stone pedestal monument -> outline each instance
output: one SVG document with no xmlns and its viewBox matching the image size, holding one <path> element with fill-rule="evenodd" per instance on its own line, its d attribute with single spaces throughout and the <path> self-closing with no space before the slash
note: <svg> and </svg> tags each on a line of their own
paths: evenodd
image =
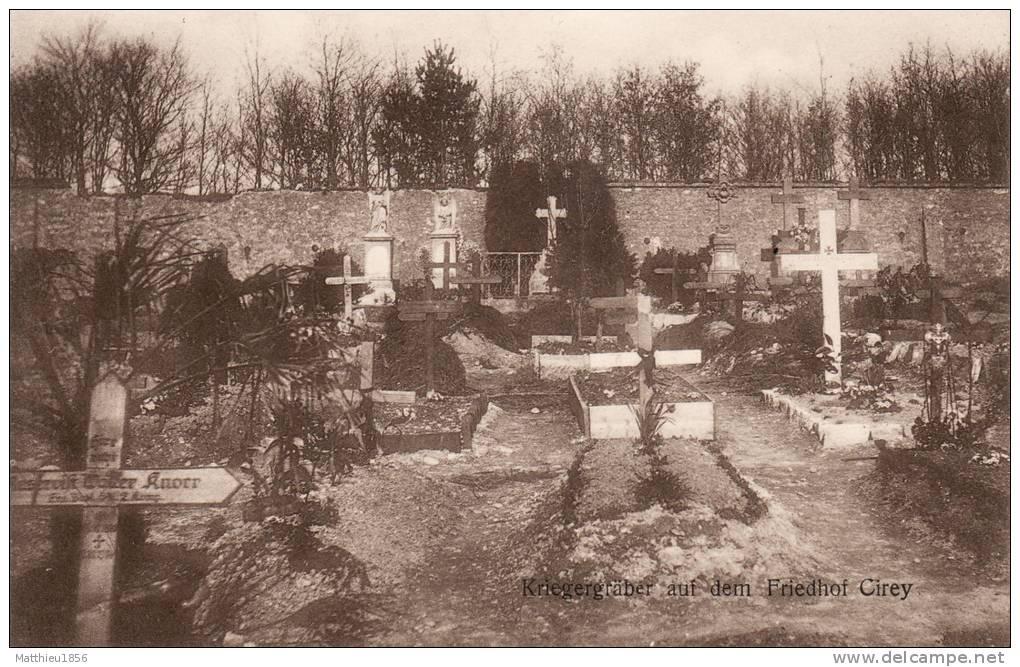
<svg viewBox="0 0 1020 667">
<path fill-rule="evenodd" d="M 711 248 L 712 259 L 707 278 L 707 282 L 722 285 L 730 284 L 740 272 L 739 261 L 736 252 L 736 244 L 735 239 L 728 224 L 720 224 L 712 239 Z"/>
<path fill-rule="evenodd" d="M 370 291 L 359 300 L 359 305 L 378 305 L 395 302 L 395 294 L 392 277 L 393 269 L 393 246 L 394 238 L 387 229 L 391 192 L 387 190 L 381 193 L 368 193 L 371 226 L 369 232 L 363 236 L 364 248 L 364 272 L 366 277 L 370 279 Z"/>
<path fill-rule="evenodd" d="M 433 204 L 432 229 L 429 235 L 429 254 L 432 262 L 444 262 L 444 247 L 448 242 L 450 249 L 449 261 L 455 264 L 458 260 L 458 246 L 459 232 L 457 228 L 457 203 L 450 193 L 443 192 L 434 194 Z M 443 275 L 441 269 L 433 269 L 431 275 L 434 288 L 443 288 Z M 456 276 L 455 269 L 451 269 L 450 276 Z"/>
</svg>

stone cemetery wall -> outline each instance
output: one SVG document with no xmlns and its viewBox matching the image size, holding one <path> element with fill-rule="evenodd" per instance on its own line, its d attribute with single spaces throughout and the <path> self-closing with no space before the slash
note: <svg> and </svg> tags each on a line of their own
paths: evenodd
<svg viewBox="0 0 1020 667">
<path fill-rule="evenodd" d="M 985 187 L 933 187 L 923 186 L 861 186 L 869 191 L 871 200 L 859 202 L 859 227 L 864 233 L 872 250 L 878 253 L 880 265 L 901 265 L 906 270 L 921 260 L 921 209 L 925 209 L 929 262 L 951 281 L 958 282 L 1009 274 L 1009 189 Z M 688 251 L 706 245 L 717 221 L 717 202 L 707 196 L 707 186 L 653 185 L 613 187 L 618 218 L 631 251 L 643 258 L 646 249 L 645 240 L 658 237 L 666 248 L 673 245 Z M 760 259 L 760 249 L 768 246 L 772 231 L 783 226 L 783 205 L 771 203 L 771 195 L 782 192 L 778 183 L 759 186 L 737 186 L 738 196 L 722 206 L 722 220 L 732 225 L 742 268 L 765 277 L 768 269 Z M 806 219 L 812 227 L 816 224 L 818 210 L 829 208 L 836 210 L 837 229 L 847 226 L 850 202 L 837 200 L 837 187 L 829 185 L 816 187 L 794 187 L 794 193 L 805 197 Z"/>
<path fill-rule="evenodd" d="M 266 191 L 243 193 L 214 202 L 152 194 L 138 201 L 119 198 L 119 215 L 168 215 L 176 212 L 195 217 L 194 232 L 204 241 L 227 244 L 233 273 L 244 277 L 267 263 L 307 263 L 312 257 L 311 246 L 348 245 L 361 263 L 361 237 L 369 228 L 367 194 L 359 191 L 321 192 Z M 872 199 L 860 202 L 860 226 L 883 265 L 910 267 L 921 260 L 920 219 L 924 207 L 928 231 L 928 250 L 931 263 L 951 281 L 960 282 L 1009 274 L 1009 189 L 986 187 L 941 187 L 923 186 L 866 186 Z M 716 224 L 717 206 L 703 185 L 648 184 L 621 184 L 612 186 L 618 217 L 630 250 L 641 259 L 657 236 L 662 245 L 691 250 L 706 244 Z M 70 190 L 12 189 L 10 197 L 10 243 L 28 246 L 36 239 L 42 245 L 83 249 L 108 246 L 111 242 L 116 197 L 77 198 Z M 721 207 L 723 220 L 733 226 L 742 267 L 765 277 L 768 268 L 760 259 L 760 249 L 768 245 L 772 230 L 782 226 L 782 206 L 770 203 L 772 194 L 781 192 L 778 184 L 738 186 L 738 196 Z M 426 245 L 431 224 L 432 192 L 421 190 L 394 191 L 389 214 L 389 230 L 394 236 L 394 276 L 404 280 L 419 276 L 418 250 Z M 454 190 L 458 208 L 458 224 L 466 241 L 483 245 L 485 190 Z M 804 196 L 808 220 L 813 226 L 818 209 L 833 208 L 837 213 L 837 226 L 844 227 L 848 218 L 848 201 L 837 201 L 837 187 L 827 186 L 795 187 L 795 193 Z M 521 224 L 542 224 L 532 218 Z"/>
<path fill-rule="evenodd" d="M 108 196 L 79 198 L 70 190 L 11 189 L 10 243 L 29 247 L 36 237 L 41 245 L 79 249 L 111 247 L 116 205 L 121 219 L 180 214 L 196 219 L 189 224 L 193 234 L 211 245 L 225 243 L 232 272 L 239 277 L 250 275 L 268 263 L 307 264 L 313 259 L 312 247 L 343 245 L 352 249 L 355 262 L 363 264 L 362 237 L 368 230 L 370 221 L 367 193 L 360 191 L 315 192 L 283 191 L 246 192 L 216 201 L 148 194 L 139 200 Z M 426 190 L 403 190 L 392 193 L 387 227 L 394 238 L 394 277 L 406 279 L 424 275 L 418 265 L 418 250 L 427 246 L 431 223 L 433 195 Z M 483 238 L 485 191 L 452 190 L 458 206 L 458 224 L 466 240 L 480 243 Z M 38 225 L 33 221 L 38 200 Z"/>
</svg>

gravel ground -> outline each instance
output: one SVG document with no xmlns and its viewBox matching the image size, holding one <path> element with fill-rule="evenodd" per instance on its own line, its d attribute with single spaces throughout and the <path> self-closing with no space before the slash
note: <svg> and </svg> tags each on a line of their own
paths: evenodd
<svg viewBox="0 0 1020 667">
<path fill-rule="evenodd" d="M 617 570 L 640 578 L 651 560 L 677 555 L 675 579 L 685 581 L 690 573 L 722 573 L 754 583 L 756 596 L 740 599 L 701 597 L 694 601 L 574 600 L 522 598 L 520 577 L 533 573 L 540 548 L 563 532 L 557 523 L 567 471 L 583 441 L 567 408 L 563 384 L 532 385 L 528 396 L 494 398 L 492 409 L 476 433 L 473 451 L 454 456 L 390 455 L 326 491 L 337 503 L 342 521 L 318 531 L 323 542 L 344 548 L 364 563 L 371 581 L 370 591 L 350 603 L 361 605 L 374 622 L 351 628 L 334 643 L 361 645 L 445 645 L 844 644 L 855 645 L 1008 644 L 1009 586 L 1005 579 L 989 576 L 953 544 L 913 533 L 860 493 L 858 481 L 875 463 L 845 460 L 819 450 L 811 438 L 725 381 L 708 387 L 698 378 L 694 381 L 717 402 L 720 449 L 766 498 L 769 513 L 752 526 L 714 518 L 697 507 L 683 520 L 717 524 L 717 542 L 707 535 L 703 550 L 694 551 L 677 542 L 683 552 L 651 553 L 616 564 Z M 866 577 L 912 583 L 914 592 L 906 601 L 857 597 L 846 599 L 771 599 L 759 594 L 765 578 L 790 576 L 856 581 Z M 228 509 L 149 511 L 151 544 L 162 547 L 209 548 L 209 532 L 218 524 L 237 525 L 245 495 L 240 493 Z M 11 525 L 12 565 L 31 563 L 44 549 L 47 522 L 42 512 L 32 510 Z M 614 526 L 591 533 L 600 539 L 644 527 L 654 539 L 684 528 L 647 511 L 627 514 Z M 267 617 L 290 599 L 284 590 L 253 599 Z M 334 595 L 313 576 L 300 584 L 302 600 Z M 286 640 L 251 630 L 237 642 L 270 643 Z M 473 386 L 494 389 L 502 372 L 471 378 Z M 153 642 L 168 640 L 154 631 Z M 757 570 L 743 570 L 753 560 Z"/>
</svg>

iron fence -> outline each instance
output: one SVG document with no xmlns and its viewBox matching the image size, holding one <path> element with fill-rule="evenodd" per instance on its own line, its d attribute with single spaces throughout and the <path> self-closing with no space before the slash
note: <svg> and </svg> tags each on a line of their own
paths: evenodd
<svg viewBox="0 0 1020 667">
<path fill-rule="evenodd" d="M 490 252 L 485 255 L 483 266 L 485 274 L 495 274 L 502 277 L 502 283 L 489 285 L 489 296 L 493 298 L 506 298 L 528 296 L 529 292 L 529 280 L 541 256 L 542 252 Z"/>
</svg>

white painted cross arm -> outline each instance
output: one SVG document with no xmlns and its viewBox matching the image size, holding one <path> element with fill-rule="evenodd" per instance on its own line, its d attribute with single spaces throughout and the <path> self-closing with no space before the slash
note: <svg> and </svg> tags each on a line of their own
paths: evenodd
<svg viewBox="0 0 1020 667">
<path fill-rule="evenodd" d="M 222 467 L 203 468 L 127 470 L 117 469 L 70 471 L 42 471 L 10 473 L 10 504 L 16 506 L 46 506 L 69 505 L 100 506 L 135 505 L 204 505 L 225 504 L 242 484 L 228 469 Z"/>
<path fill-rule="evenodd" d="M 878 269 L 878 257 L 876 253 L 829 253 L 823 252 L 815 254 L 779 254 L 778 259 L 781 270 L 790 271 L 822 271 L 828 268 L 834 268 L 839 271 L 866 270 L 874 271 Z"/>
<path fill-rule="evenodd" d="M 591 369 L 612 368 L 635 365 L 641 360 L 637 352 L 608 352 L 606 353 L 593 353 L 589 355 L 589 365 Z M 691 350 L 655 350 L 656 367 L 663 366 L 697 365 L 702 363 L 702 352 L 699 348 Z"/>
</svg>

